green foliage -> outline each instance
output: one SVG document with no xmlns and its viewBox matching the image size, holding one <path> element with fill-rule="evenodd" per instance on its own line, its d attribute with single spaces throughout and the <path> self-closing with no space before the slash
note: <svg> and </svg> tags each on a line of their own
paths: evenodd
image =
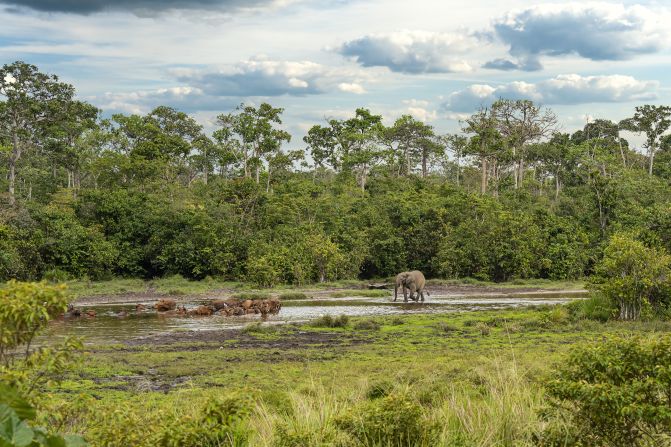
<svg viewBox="0 0 671 447">
<path fill-rule="evenodd" d="M 83 438 L 73 435 L 67 435 L 63 436 L 49 433 L 42 428 L 30 426 L 29 422 L 33 420 L 35 416 L 34 412 L 28 403 L 17 396 L 13 389 L 0 386 L 0 445 L 4 447 L 84 447 L 88 445 Z"/>
<path fill-rule="evenodd" d="M 187 417 L 180 420 L 175 424 L 166 427 L 157 445 L 164 447 L 215 447 L 223 445 L 235 447 L 243 447 L 248 445 L 248 439 L 249 435 L 246 423 L 252 408 L 252 400 L 241 394 L 227 396 L 223 398 L 216 398 L 208 400 L 202 410 L 194 417 Z"/>
<path fill-rule="evenodd" d="M 619 233 L 612 236 L 604 251 L 603 260 L 597 265 L 595 274 L 591 280 L 591 288 L 607 297 L 618 310 L 619 318 L 623 320 L 635 320 L 651 311 L 664 312 L 671 302 L 671 256 L 658 249 L 648 247 L 628 234 Z"/>
<path fill-rule="evenodd" d="M 288 293 L 284 293 L 280 294 L 278 298 L 281 300 L 302 300 L 309 299 L 310 297 L 304 293 L 300 292 L 286 292 Z"/>
<path fill-rule="evenodd" d="M 4 288 L 0 288 L 0 300 L 3 304 L 0 308 L 0 382 L 12 384 L 25 396 L 32 398 L 39 396 L 40 388 L 45 386 L 57 375 L 63 372 L 71 360 L 74 352 L 82 346 L 80 341 L 68 338 L 59 343 L 32 349 L 32 341 L 49 322 L 67 309 L 67 297 L 64 285 L 50 286 L 43 283 L 19 283 L 11 280 Z"/>
<path fill-rule="evenodd" d="M 602 294 L 596 293 L 598 294 L 592 294 L 589 298 L 576 300 L 566 305 L 567 310 L 572 318 L 577 320 L 584 319 L 605 322 L 617 315 L 618 310 L 612 301 Z"/>
<path fill-rule="evenodd" d="M 551 402 L 553 422 L 546 431 L 542 445 L 583 445 L 638 446 L 666 445 L 671 439 L 671 397 L 668 392 L 671 386 L 671 338 L 667 335 L 656 335 L 651 338 L 613 338 L 576 349 L 559 369 L 557 376 L 547 387 Z"/>
<path fill-rule="evenodd" d="M 360 320 L 362 321 L 357 321 L 354 325 L 354 329 L 359 330 L 379 330 L 381 326 L 381 324 L 374 320 Z"/>
<path fill-rule="evenodd" d="M 329 120 L 308 129 L 305 150 L 284 150 L 291 137 L 282 127 L 284 110 L 268 104 L 240 104 L 233 112 L 217 116 L 217 129 L 210 136 L 189 114 L 161 105 L 144 115 L 117 115 L 101 120 L 97 108 L 75 99 L 75 88 L 27 63 L 17 62 L 2 66 L 0 95 L 0 154 L 6 162 L 0 165 L 0 178 L 11 206 L 0 212 L 0 280 L 152 278 L 178 274 L 188 279 L 217 278 L 249 281 L 262 288 L 285 284 L 301 285 L 331 281 L 392 277 L 400 271 L 418 269 L 428 277 L 470 278 L 495 282 L 536 278 L 556 280 L 575 279 L 590 275 L 601 256 L 605 241 L 616 232 L 637 230 L 650 249 L 671 248 L 668 176 L 670 107 L 643 105 L 621 124 L 598 118 L 571 135 L 557 132 L 556 116 L 550 110 L 525 99 L 499 101 L 464 120 L 463 135 L 439 135 L 434 128 L 404 114 L 387 127 L 380 114 L 357 107 L 349 118 Z M 632 149 L 620 133 L 622 129 L 645 134 L 647 158 Z"/>
<path fill-rule="evenodd" d="M 335 328 L 343 328 L 349 326 L 349 317 L 346 315 L 342 315 L 334 317 L 328 314 L 314 320 L 310 322 L 310 325 L 314 327 Z"/>
<path fill-rule="evenodd" d="M 422 408 L 409 394 L 399 391 L 365 403 L 354 409 L 348 414 L 342 415 L 337 422 L 340 428 L 351 434 L 362 446 L 388 446 L 393 445 L 426 446 L 431 445 L 432 429 L 431 425 L 425 420 Z"/>
</svg>

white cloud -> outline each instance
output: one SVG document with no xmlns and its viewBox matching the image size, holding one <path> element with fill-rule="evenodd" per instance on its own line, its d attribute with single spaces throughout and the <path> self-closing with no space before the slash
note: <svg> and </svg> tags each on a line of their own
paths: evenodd
<svg viewBox="0 0 671 447">
<path fill-rule="evenodd" d="M 567 74 L 535 83 L 531 83 L 520 81 L 494 86 L 486 84 L 473 84 L 464 89 L 450 94 L 443 105 L 444 109 L 453 112 L 470 112 L 481 106 L 488 106 L 498 98 L 513 99 L 529 99 L 540 103 L 554 104 L 610 103 L 648 100 L 656 98 L 659 83 L 655 81 L 640 81 L 630 76 L 618 75 L 594 76 L 582 76 L 575 74 Z"/>
<path fill-rule="evenodd" d="M 355 81 L 360 81 L 361 75 L 345 69 L 328 67 L 320 64 L 308 61 L 284 61 L 270 60 L 260 57 L 216 70 L 177 70 L 173 72 L 179 81 L 202 90 L 205 94 L 219 96 L 269 96 L 292 95 L 300 96 L 318 94 L 337 89 L 355 93 L 364 93 L 363 87 Z"/>
<path fill-rule="evenodd" d="M 639 55 L 657 52 L 669 45 L 671 37 L 669 22 L 671 15 L 667 9 L 654 9 L 640 5 L 627 6 L 620 4 L 597 2 L 582 2 L 539 5 L 524 9 L 511 11 L 493 22 L 493 36 L 503 43 L 509 46 L 509 54 L 517 60 L 496 59 L 486 63 L 485 67 L 505 70 L 518 69 L 530 71 L 542 69 L 539 57 L 548 56 L 576 55 L 593 60 L 627 60 Z"/>
<path fill-rule="evenodd" d="M 145 114 L 160 105 L 166 105 L 182 111 L 192 113 L 198 111 L 225 111 L 230 110 L 240 102 L 236 99 L 221 97 L 208 96 L 201 90 L 197 88 L 180 86 L 182 87 L 163 88 L 154 90 L 146 90 L 131 92 L 113 93 L 109 92 L 99 97 L 93 97 L 88 99 L 107 112 L 117 112 L 139 114 Z"/>
<path fill-rule="evenodd" d="M 337 51 L 344 56 L 351 57 L 361 65 L 366 67 L 381 66 L 386 67 L 395 72 L 410 73 L 433 73 L 466 72 L 471 71 L 472 67 L 461 57 L 474 47 L 474 40 L 464 32 L 459 34 L 404 30 L 399 32 L 380 34 L 371 34 L 346 42 L 339 47 Z"/>
<path fill-rule="evenodd" d="M 363 86 L 357 83 L 341 83 L 337 85 L 340 91 L 357 94 L 362 94 L 366 93 L 366 91 Z"/>
<path fill-rule="evenodd" d="M 402 113 L 411 115 L 416 119 L 423 122 L 429 122 L 434 120 L 437 118 L 437 114 L 436 110 L 430 108 L 430 102 L 425 100 L 409 99 L 411 100 L 403 100 L 402 102 L 406 107 Z"/>
</svg>

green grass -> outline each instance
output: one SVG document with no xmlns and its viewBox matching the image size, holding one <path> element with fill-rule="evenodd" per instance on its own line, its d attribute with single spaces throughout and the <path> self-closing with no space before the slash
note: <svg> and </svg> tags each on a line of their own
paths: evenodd
<svg viewBox="0 0 671 447">
<path fill-rule="evenodd" d="M 302 292 L 290 292 L 286 293 L 282 293 L 277 297 L 281 300 L 303 300 L 310 299 L 310 296 Z"/>
<path fill-rule="evenodd" d="M 388 290 L 370 290 L 363 289 L 359 290 L 348 290 L 338 291 L 330 293 L 330 296 L 334 298 L 355 297 L 368 297 L 372 298 L 377 297 L 391 297 L 392 292 Z"/>
<path fill-rule="evenodd" d="M 281 299 L 306 299 L 297 297 L 301 294 L 309 296 L 310 291 L 347 288 L 330 294 L 334 297 L 347 297 L 351 296 L 368 297 L 380 297 L 391 296 L 393 290 L 371 290 L 365 289 L 369 283 L 382 282 L 392 282 L 391 278 L 364 281 L 358 280 L 346 280 L 335 282 L 322 283 L 297 287 L 290 285 L 282 285 L 269 289 L 259 290 L 251 284 L 227 281 L 215 278 L 208 278 L 198 281 L 188 280 L 179 275 L 149 280 L 120 278 L 104 281 L 95 281 L 75 280 L 66 282 L 70 290 L 75 297 L 82 297 L 102 295 L 117 295 L 131 293 L 152 293 L 175 296 L 196 295 L 221 290 L 240 293 L 259 293 L 280 295 Z M 454 280 L 431 279 L 426 282 L 429 287 L 457 285 L 462 286 L 484 286 L 502 288 L 517 288 L 524 287 L 541 288 L 551 290 L 578 290 L 584 287 L 584 281 L 515 280 L 505 283 L 495 283 L 476 280 L 469 278 Z"/>
<path fill-rule="evenodd" d="M 239 283 L 210 278 L 198 281 L 193 281 L 186 279 L 179 275 L 175 275 L 170 277 L 160 278 L 156 278 L 151 280 L 133 279 L 126 279 L 122 278 L 96 282 L 92 281 L 68 281 L 67 284 L 70 291 L 76 296 L 116 295 L 128 293 L 137 293 L 152 292 L 175 296 L 205 293 L 215 290 L 237 288 Z"/>
<path fill-rule="evenodd" d="M 270 299 L 271 297 L 270 293 L 262 292 L 244 292 L 240 293 L 231 294 L 231 298 L 242 300 L 263 300 Z"/>
<path fill-rule="evenodd" d="M 80 361 L 48 398 L 49 411 L 41 415 L 46 426 L 53 416 L 69 431 L 85 433 L 95 445 L 152 445 L 127 441 L 132 433 L 150 434 L 166 426 L 159 421 L 191 417 L 211 399 L 241 393 L 253 399 L 248 421 L 252 446 L 291 445 L 337 445 L 337 439 L 363 436 L 361 429 L 372 436 L 395 436 L 379 433 L 379 427 L 404 417 L 393 410 L 400 402 L 417 410 L 417 440 L 430 435 L 430 441 L 410 445 L 435 445 L 530 446 L 543 425 L 540 416 L 544 399 L 543 387 L 555 364 L 561 363 L 574 344 L 599 340 L 608 335 L 671 332 L 671 322 L 603 322 L 584 320 L 560 306 L 541 306 L 535 309 L 472 312 L 439 315 L 421 314 L 368 318 L 325 317 L 319 321 L 273 327 L 262 324 L 249 324 L 238 339 L 209 343 L 195 341 L 168 345 L 134 346 L 119 345 L 87 347 Z M 125 425 L 121 432 L 101 428 L 102 415 Z M 352 445 L 399 445 L 386 437 L 378 443 Z"/>
</svg>

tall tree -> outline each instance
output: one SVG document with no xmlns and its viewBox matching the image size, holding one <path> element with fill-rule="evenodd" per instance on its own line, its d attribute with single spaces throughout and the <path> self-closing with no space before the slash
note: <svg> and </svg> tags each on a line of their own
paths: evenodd
<svg viewBox="0 0 671 447">
<path fill-rule="evenodd" d="M 456 185 L 460 185 L 461 165 L 461 158 L 463 157 L 468 144 L 468 139 L 464 136 L 456 134 L 450 134 L 442 136 L 440 139 L 443 143 L 448 151 L 452 153 L 455 159 L 456 167 L 456 177 L 455 181 Z"/>
<path fill-rule="evenodd" d="M 272 155 L 280 147 L 282 143 L 290 141 L 291 137 L 287 132 L 277 127 L 282 124 L 281 115 L 285 109 L 275 108 L 266 102 L 257 107 L 242 104 L 236 108 L 237 113 L 223 114 L 218 117 L 220 128 L 215 133 L 215 139 L 227 148 L 243 166 L 245 178 L 251 177 L 251 170 L 254 169 L 256 182 L 260 183 L 260 173 L 267 156 Z"/>
<path fill-rule="evenodd" d="M 633 117 L 622 121 L 619 125 L 625 130 L 645 134 L 646 138 L 645 146 L 648 153 L 648 174 L 652 177 L 654 160 L 655 156 L 660 144 L 660 139 L 671 126 L 671 107 L 665 106 L 644 105 L 636 107 L 636 111 Z"/>
<path fill-rule="evenodd" d="M 418 120 L 409 115 L 404 115 L 395 121 L 394 125 L 384 130 L 384 140 L 390 148 L 395 162 L 398 166 L 397 171 L 399 175 L 403 174 L 407 175 L 411 173 L 413 167 L 419 162 L 421 166 L 422 177 L 426 177 L 428 170 L 428 163 L 430 158 L 435 155 L 439 154 L 443 147 L 437 142 L 433 127 Z"/>
<path fill-rule="evenodd" d="M 491 112 L 495 120 L 500 133 L 511 150 L 517 166 L 514 172 L 514 184 L 517 189 L 523 180 L 526 160 L 526 145 L 537 141 L 552 134 L 557 126 L 557 118 L 551 110 L 537 105 L 529 100 L 517 100 L 499 99 L 492 106 Z"/>
<path fill-rule="evenodd" d="M 7 64 L 0 68 L 0 97 L 5 99 L 0 102 L 0 134 L 10 142 L 11 150 L 8 158 L 9 162 L 8 188 L 10 204 L 14 205 L 16 198 L 15 190 L 17 173 L 17 164 L 24 152 L 30 148 L 36 146 L 44 136 L 47 129 L 55 125 L 57 121 L 61 118 L 65 103 L 72 100 L 74 89 L 71 85 L 59 81 L 57 76 L 41 73 L 36 66 L 19 61 Z"/>
<path fill-rule="evenodd" d="M 464 125 L 462 130 L 466 133 L 474 135 L 469 142 L 467 149 L 467 153 L 479 156 L 481 167 L 481 181 L 480 190 L 481 194 L 486 194 L 488 187 L 488 163 L 496 148 L 501 143 L 501 136 L 497 128 L 496 119 L 491 110 L 483 107 L 469 118 L 465 120 Z"/>
</svg>

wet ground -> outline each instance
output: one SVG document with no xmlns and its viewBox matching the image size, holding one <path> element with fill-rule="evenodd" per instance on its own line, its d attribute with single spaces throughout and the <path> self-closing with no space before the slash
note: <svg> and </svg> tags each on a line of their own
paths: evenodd
<svg viewBox="0 0 671 447">
<path fill-rule="evenodd" d="M 499 289 L 483 287 L 453 286 L 434 290 L 424 303 L 393 301 L 392 290 L 387 297 L 371 298 L 356 297 L 356 291 L 352 290 L 352 296 L 335 298 L 329 296 L 332 291 L 318 291 L 306 294 L 312 298 L 303 300 L 282 300 L 283 306 L 279 314 L 270 316 L 265 321 L 269 324 L 277 324 L 308 321 L 323 315 L 373 316 L 421 313 L 440 313 L 463 312 L 562 303 L 585 296 L 585 292 L 580 290 L 552 291 L 526 288 L 514 289 Z M 203 335 L 224 329 L 237 330 L 251 322 L 262 321 L 259 315 L 239 317 L 211 316 L 207 317 L 165 316 L 155 311 L 151 306 L 163 296 L 147 294 L 81 298 L 75 303 L 80 309 L 96 311 L 96 318 L 85 317 L 56 321 L 51 325 L 49 338 L 72 335 L 85 337 L 86 343 L 123 343 L 139 340 L 148 341 L 152 338 L 173 334 L 175 339 L 198 337 L 199 331 Z M 176 297 L 179 304 L 191 308 L 226 297 L 226 292 L 206 295 Z M 137 303 L 146 305 L 146 310 L 136 311 Z"/>
</svg>

